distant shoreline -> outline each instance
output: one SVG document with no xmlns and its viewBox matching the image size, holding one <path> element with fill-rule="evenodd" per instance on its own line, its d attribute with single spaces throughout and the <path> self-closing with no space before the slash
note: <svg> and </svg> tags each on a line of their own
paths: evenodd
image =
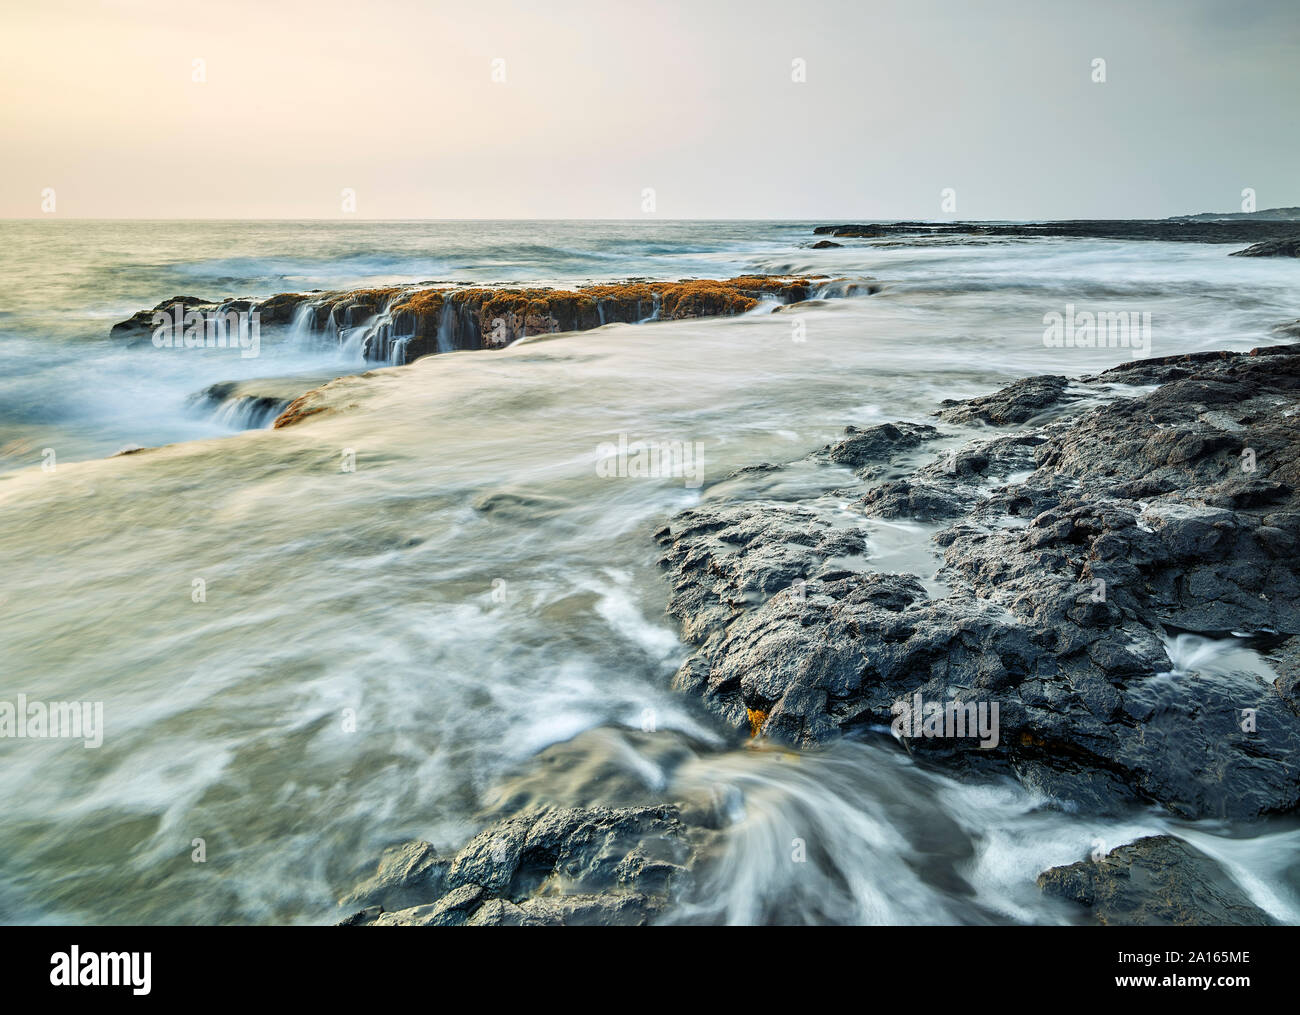
<svg viewBox="0 0 1300 1015">
<path fill-rule="evenodd" d="M 997 223 L 973 221 L 868 223 L 816 226 L 813 235 L 847 238 L 930 237 L 959 236 L 1026 238 L 1063 237 L 1074 238 L 1214 243 L 1256 243 L 1272 240 L 1300 239 L 1300 220 L 1237 218 L 1225 220 L 1198 219 L 1112 220 L 1103 219 L 1013 223 Z"/>
</svg>

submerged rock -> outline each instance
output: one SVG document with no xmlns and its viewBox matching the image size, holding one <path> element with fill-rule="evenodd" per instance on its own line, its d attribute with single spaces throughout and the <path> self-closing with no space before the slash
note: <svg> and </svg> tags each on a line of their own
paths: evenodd
<svg viewBox="0 0 1300 1015">
<path fill-rule="evenodd" d="M 1275 922 L 1252 902 L 1213 859 L 1182 840 L 1166 835 L 1143 838 L 1110 851 L 1099 861 L 1089 860 L 1050 869 L 1039 875 L 1037 884 L 1044 892 L 1085 906 L 1096 923 L 1113 926 L 1225 926 L 1268 925 Z"/>
<path fill-rule="evenodd" d="M 273 423 L 295 399 L 329 381 L 336 375 L 332 372 L 327 374 L 312 374 L 273 378 L 220 382 L 211 384 L 187 398 L 187 407 L 191 410 L 233 427 L 243 429 L 266 427 Z"/>
<path fill-rule="evenodd" d="M 1294 563 L 1300 532 L 1300 452 L 1293 436 L 1300 409 L 1300 355 L 1290 346 L 1245 355 L 1230 353 L 1145 362 L 1084 380 L 1098 393 L 1116 381 L 1161 384 L 1157 391 L 1080 412 L 1064 378 L 1033 378 L 944 410 L 945 420 L 999 424 L 1040 421 L 1028 431 L 980 439 L 903 478 L 863 486 L 857 501 L 865 516 L 948 522 L 935 536 L 948 595 L 933 599 L 918 575 L 875 572 L 865 556 L 870 532 L 830 505 L 745 502 L 685 511 L 657 534 L 671 583 L 669 610 L 697 650 L 677 672 L 676 687 L 695 693 L 739 730 L 759 715 L 762 734 L 798 745 L 817 743 L 851 730 L 891 725 L 902 702 L 953 703 L 958 713 L 997 706 L 998 737 L 930 736 L 917 725 L 898 734 L 908 749 L 962 768 L 1002 771 L 1072 807 L 1099 812 L 1151 800 L 1187 817 L 1250 818 L 1300 805 L 1300 713 L 1279 685 L 1248 669 L 1226 673 L 1173 659 L 1181 636 L 1211 639 L 1258 631 L 1283 644 L 1300 633 L 1300 580 Z M 897 450 L 926 436 L 902 425 L 857 432 L 818 455 L 843 459 L 868 477 Z"/>
</svg>

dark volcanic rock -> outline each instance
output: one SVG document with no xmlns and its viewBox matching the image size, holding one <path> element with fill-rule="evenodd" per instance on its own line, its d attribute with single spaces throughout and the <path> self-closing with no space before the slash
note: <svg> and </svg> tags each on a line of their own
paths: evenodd
<svg viewBox="0 0 1300 1015">
<path fill-rule="evenodd" d="M 908 477 L 887 480 L 868 489 L 860 502 L 866 515 L 884 518 L 909 518 L 925 521 L 953 518 L 982 504 L 981 514 L 996 508 L 1009 515 L 1031 516 L 1058 499 L 1051 484 L 1027 488 L 1005 486 L 989 500 L 988 488 L 1018 472 L 1032 472 L 1035 465 L 1035 451 L 1046 439 L 1034 432 L 969 443 L 918 469 Z"/>
<path fill-rule="evenodd" d="M 846 427 L 844 438 L 834 444 L 826 446 L 820 454 L 830 461 L 853 469 L 866 479 L 878 474 L 880 468 L 893 462 L 899 453 L 914 450 L 941 436 L 936 428 L 923 424 L 887 423 L 867 428 Z"/>
<path fill-rule="evenodd" d="M 676 686 L 693 692 L 738 728 L 757 720 L 765 734 L 798 744 L 814 744 L 851 729 L 891 724 L 895 704 L 921 692 L 925 701 L 998 705 L 999 744 L 981 749 L 974 738 L 903 736 L 906 747 L 956 764 L 1011 772 L 1029 786 L 1088 810 L 1104 811 L 1131 801 L 1155 801 L 1182 815 L 1245 818 L 1293 809 L 1300 801 L 1300 723 L 1285 679 L 1275 685 L 1255 672 L 1217 673 L 1191 663 L 1175 674 L 1166 648 L 1179 634 L 1221 638 L 1232 632 L 1269 632 L 1279 659 L 1300 629 L 1300 582 L 1294 561 L 1300 535 L 1300 445 L 1294 440 L 1300 409 L 1300 356 L 1292 346 L 1250 354 L 1215 354 L 1130 365 L 1085 381 L 1100 391 L 1115 381 L 1161 385 L 1155 391 L 1053 419 L 1025 432 L 976 441 L 907 476 L 864 487 L 860 504 L 866 515 L 952 522 L 935 536 L 948 595 L 933 600 L 915 575 L 873 573 L 865 564 L 866 529 L 807 505 L 744 503 L 713 505 L 685 512 L 657 534 L 671 581 L 670 609 L 697 650 L 677 673 Z M 1030 420 L 1068 395 L 1065 378 L 1031 378 L 1001 392 L 945 409 L 949 420 L 1004 422 Z M 866 461 L 900 441 L 875 427 L 831 448 L 852 463 L 858 437 Z"/>
<path fill-rule="evenodd" d="M 219 306 L 218 302 L 191 296 L 177 296 L 163 301 L 153 308 L 139 311 L 126 320 L 115 324 L 110 330 L 111 339 L 133 342 L 151 338 L 154 330 L 153 322 L 155 314 L 161 312 L 171 313 L 175 304 L 181 304 L 187 312 L 192 311 L 206 312 L 216 310 Z"/>
<path fill-rule="evenodd" d="M 1243 250 L 1232 252 L 1229 256 L 1254 257 L 1300 257 L 1300 238 L 1292 238 L 1264 241 L 1253 245 Z"/>
<path fill-rule="evenodd" d="M 650 923 L 670 899 L 689 884 L 695 852 L 688 827 L 675 806 L 631 808 L 597 808 L 530 811 L 499 821 L 478 834 L 454 855 L 440 857 L 428 843 L 412 843 L 386 853 L 375 876 L 344 900 L 342 905 L 360 907 L 343 925 L 617 925 Z"/>
<path fill-rule="evenodd" d="M 1213 859 L 1178 838 L 1163 835 L 1144 838 L 1112 850 L 1099 862 L 1090 860 L 1051 869 L 1039 875 L 1038 886 L 1045 892 L 1086 906 L 1097 923 L 1114 926 L 1222 926 L 1267 925 L 1275 922 L 1254 904 Z"/>
<path fill-rule="evenodd" d="M 850 225 L 826 226 L 816 227 L 813 231 L 815 235 L 822 235 L 827 234 L 850 238 L 876 238 L 886 235 L 886 228 L 869 225 Z M 910 225 L 920 225 L 918 222 Z"/>
<path fill-rule="evenodd" d="M 821 240 L 810 245 L 810 249 L 818 249 L 839 248 L 844 245 L 828 240 Z"/>
<path fill-rule="evenodd" d="M 937 414 L 947 422 L 964 423 L 978 420 L 996 425 L 1007 425 L 1024 423 L 1043 411 L 1067 399 L 1068 380 L 1065 376 L 1044 375 L 1023 379 L 990 395 L 961 402 L 945 400 L 942 404 L 946 407 Z"/>
</svg>

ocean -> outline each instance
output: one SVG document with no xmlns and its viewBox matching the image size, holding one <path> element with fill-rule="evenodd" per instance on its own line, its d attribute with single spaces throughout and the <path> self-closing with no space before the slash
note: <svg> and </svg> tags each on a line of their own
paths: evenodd
<svg viewBox="0 0 1300 1015">
<path fill-rule="evenodd" d="M 738 469 L 799 460 L 855 424 L 930 420 L 940 400 L 981 395 L 1027 373 L 1088 374 L 1136 357 L 1278 344 L 1273 327 L 1298 316 L 1300 277 L 1284 259 L 1231 259 L 1222 245 L 1065 239 L 907 244 L 855 240 L 813 251 L 812 222 L 264 222 L 0 222 L 0 620 L 1 698 L 103 703 L 103 745 L 0 738 L 0 920 L 15 923 L 328 923 L 385 847 L 420 837 L 451 851 L 498 813 L 528 804 L 627 803 L 686 798 L 722 802 L 730 816 L 711 883 L 672 916 L 681 922 L 1058 923 L 1071 918 L 1033 886 L 1038 871 L 1142 835 L 1171 830 L 1221 861 L 1260 906 L 1287 923 L 1300 921 L 1300 898 L 1277 876 L 1300 844 L 1296 822 L 1190 823 L 1156 811 L 1087 819 L 1010 781 L 968 785 L 916 764 L 882 734 L 800 754 L 751 747 L 668 683 L 688 651 L 669 617 L 653 534 L 676 510 L 745 491 Z M 109 339 L 111 325 L 175 295 L 215 299 L 430 280 L 565 285 L 624 279 L 727 278 L 756 272 L 875 279 L 880 292 L 721 319 L 662 321 L 529 339 L 498 351 L 458 351 L 391 368 L 283 329 L 266 329 L 256 358 L 221 349 L 163 349 Z M 200 394 L 216 383 L 268 379 L 295 393 L 332 379 L 329 415 L 280 431 Z M 601 475 L 598 450 L 621 439 L 698 447 L 703 481 Z M 1141 348 L 1051 345 L 1050 315 L 1137 313 L 1150 323 Z M 933 578 L 941 562 L 922 523 L 872 522 L 874 565 Z M 831 492 L 849 473 L 830 466 L 796 472 L 775 499 Z M 818 844 L 795 877 L 785 859 L 792 837 Z"/>
</svg>

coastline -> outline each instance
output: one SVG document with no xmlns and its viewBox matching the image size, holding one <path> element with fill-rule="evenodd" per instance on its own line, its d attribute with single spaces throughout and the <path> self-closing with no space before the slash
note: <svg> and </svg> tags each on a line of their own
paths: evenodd
<svg viewBox="0 0 1300 1015">
<path fill-rule="evenodd" d="M 1250 820 L 1294 810 L 1300 798 L 1300 695 L 1293 644 L 1300 631 L 1300 589 L 1291 562 L 1300 543 L 1300 467 L 1290 421 L 1300 410 L 1300 347 L 1276 346 L 1240 353 L 1203 353 L 1125 363 L 1095 376 L 1025 378 L 999 391 L 935 410 L 936 423 L 977 429 L 935 459 L 940 430 L 907 422 L 854 429 L 813 456 L 852 469 L 858 482 L 812 501 L 772 502 L 756 486 L 746 495 L 677 515 L 655 533 L 672 593 L 668 610 L 697 650 L 676 673 L 674 690 L 696 698 L 762 750 L 816 749 L 845 737 L 887 737 L 899 700 L 995 700 L 1002 708 L 997 745 L 917 729 L 897 738 L 897 749 L 966 780 L 1011 777 L 1055 806 L 1086 815 L 1157 806 L 1184 819 Z M 708 846 L 721 818 L 680 801 L 639 807 L 529 810 L 495 821 L 454 854 L 420 841 L 392 851 L 346 901 L 349 925 L 642 924 L 665 917 L 708 878 Z M 1039 887 L 1077 906 L 1075 920 L 1113 924 L 1270 923 L 1208 855 L 1166 834 L 1040 873 Z M 866 518 L 930 522 L 945 554 L 946 594 L 933 597 L 917 575 L 865 568 L 861 555 L 875 533 L 835 517 L 844 499 L 858 503 Z M 1250 659 L 1207 680 L 1191 677 L 1185 653 L 1235 640 Z M 763 477 L 790 467 L 766 464 Z"/>
<path fill-rule="evenodd" d="M 1124 511 L 1091 518 L 1070 507 L 1038 548 L 1059 574 L 995 542 L 1037 518 L 1076 478 L 1029 482 L 1051 433 L 1173 383 L 1166 349 L 1209 349 L 1198 318 L 1250 290 L 1246 313 L 1218 327 L 1239 352 L 1191 354 L 1196 371 L 1239 360 L 1256 336 L 1294 334 L 1285 263 L 1219 263 L 1223 250 L 1161 247 L 1155 278 L 1112 280 L 1141 243 L 1003 239 L 989 261 L 978 243 L 922 255 L 870 239 L 819 255 L 791 236 L 773 253 L 760 233 L 756 254 L 733 279 L 575 284 L 393 282 L 198 304 L 211 312 L 267 311 L 262 360 L 244 361 L 219 348 L 209 360 L 149 348 L 149 331 L 97 340 L 140 369 L 180 367 L 192 393 L 182 407 L 229 420 L 230 436 L 133 447 L 123 460 L 60 460 L 57 478 L 29 470 L 8 475 L 0 508 L 28 546 L 53 533 L 48 515 L 94 502 L 82 539 L 46 549 L 67 576 L 96 565 L 95 538 L 171 578 L 120 605 L 110 643 L 146 645 L 177 581 L 187 602 L 192 571 L 212 581 L 220 607 L 184 617 L 187 655 L 140 659 L 122 688 L 158 687 L 193 666 L 186 693 L 234 695 L 243 710 L 301 698 L 303 665 L 331 690 L 288 735 L 325 770 L 368 775 L 369 737 L 339 737 L 335 709 L 367 703 L 366 730 L 400 731 L 416 770 L 468 756 L 410 800 L 406 775 L 321 813 L 305 798 L 280 832 L 248 847 L 290 861 L 278 842 L 296 827 L 335 842 L 327 891 L 291 872 L 283 917 L 257 907 L 258 871 L 230 909 L 258 922 L 638 923 L 1089 922 L 1085 899 L 1106 895 L 1098 922 L 1156 919 L 1156 896 L 1130 899 L 1082 857 L 1090 835 L 1113 867 L 1162 885 L 1170 918 L 1193 885 L 1245 920 L 1294 921 L 1292 902 L 1262 894 L 1252 850 L 1287 827 L 1273 740 L 1255 785 L 1230 752 L 1213 754 L 1241 808 L 1110 740 L 1112 721 L 1044 736 L 1029 707 L 1104 708 L 1138 675 L 1216 681 L 1284 648 L 1261 615 L 1137 624 L 1118 651 L 1096 632 L 1128 605 L 1080 549 Z M 633 483 L 637 470 L 600 464 L 649 441 L 703 452 L 709 467 L 662 483 Z M 1077 342 L 1074 300 L 1098 318 L 1156 310 L 1127 366 L 1104 330 Z M 234 742 L 238 767 L 261 766 L 260 721 L 188 734 L 210 751 Z M 1011 616 L 1028 602 L 1036 619 L 1066 616 L 1059 644 Z M 1134 524 L 1102 532 L 1104 546 L 1155 526 L 1143 493 Z M 419 359 L 362 358 L 420 330 Z M 443 320 L 461 295 L 471 325 L 439 350 Z M 1048 679 L 1028 666 L 1080 645 L 1085 656 Z M 488 309 L 517 327 L 502 349 L 484 339 Z M 421 880 L 389 890 L 365 876 L 382 855 L 379 883 L 418 868 Z M 1032 861 L 1006 845 L 983 856 L 982 839 L 1032 839 Z M 1083 474 L 1119 466 L 1087 450 L 1070 453 Z M 1064 311 L 1069 337 L 1054 346 L 1038 324 Z M 810 872 L 791 882 L 792 840 L 804 840 Z M 1056 252 L 1072 250 L 1083 270 L 1054 278 Z M 1235 628 L 1253 635 L 1234 656 L 1216 654 Z M 274 357 L 298 341 L 334 359 Z M 954 744 L 955 708 L 981 738 Z M 36 682 L 46 650 L 34 642 L 26 681 Z M 1065 577 L 1092 582 L 1063 608 Z M 919 690 L 901 678 L 946 661 Z M 858 655 L 881 660 L 889 673 L 860 674 Z M 1120 496 L 1104 484 L 1073 490 L 1086 498 Z M 849 870 L 863 875 L 866 895 L 844 889 Z M 428 312 L 400 317 L 429 292 Z M 936 576 L 934 553 L 958 556 Z M 927 707 L 946 714 L 927 732 Z M 342 565 L 347 582 L 320 581 Z M 887 632 L 883 645 L 853 631 Z"/>
</svg>

